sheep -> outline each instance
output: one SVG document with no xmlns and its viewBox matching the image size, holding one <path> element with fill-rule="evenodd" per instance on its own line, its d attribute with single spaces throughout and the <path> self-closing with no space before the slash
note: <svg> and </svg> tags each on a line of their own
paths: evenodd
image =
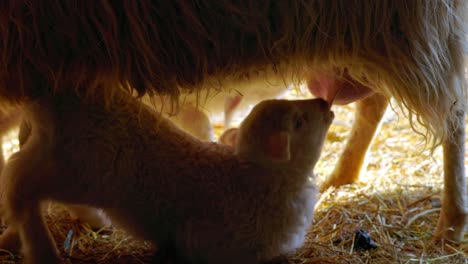
<svg viewBox="0 0 468 264">
<path fill-rule="evenodd" d="M 336 92 L 328 84 L 340 79 L 348 80 L 352 84 L 346 88 L 364 86 L 389 98 L 393 97 L 398 105 L 403 107 L 412 124 L 420 123 L 433 148 L 441 144 L 444 149 L 444 186 L 442 207 L 435 237 L 461 241 L 468 216 L 468 205 L 464 161 L 464 134 L 467 86 L 464 77 L 464 53 L 467 49 L 467 29 L 468 0 L 387 0 L 375 1 L 359 0 L 257 1 L 253 0 L 236 2 L 211 0 L 183 1 L 130 0 L 110 1 L 20 1 L 8 0 L 0 4 L 0 104 L 6 107 L 25 103 L 38 97 L 74 92 L 86 102 L 104 94 L 103 100 L 107 105 L 120 90 L 126 90 L 129 96 L 149 94 L 168 95 L 176 105 L 181 94 L 208 91 L 228 91 L 258 81 L 269 83 L 297 83 L 305 81 L 318 84 L 325 99 Z"/>
</svg>

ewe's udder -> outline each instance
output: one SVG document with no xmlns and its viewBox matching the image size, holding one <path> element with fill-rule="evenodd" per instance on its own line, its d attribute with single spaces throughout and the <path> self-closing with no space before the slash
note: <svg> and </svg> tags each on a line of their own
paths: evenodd
<svg viewBox="0 0 468 264">
<path fill-rule="evenodd" d="M 330 102 L 341 105 L 351 103 L 358 100 L 362 99 L 370 95 L 375 92 L 373 90 L 353 80 L 345 71 L 342 77 L 335 74 L 326 74 L 318 75 L 314 78 L 308 81 L 307 85 L 310 92 L 315 96 L 323 99 L 330 103 Z"/>
</svg>

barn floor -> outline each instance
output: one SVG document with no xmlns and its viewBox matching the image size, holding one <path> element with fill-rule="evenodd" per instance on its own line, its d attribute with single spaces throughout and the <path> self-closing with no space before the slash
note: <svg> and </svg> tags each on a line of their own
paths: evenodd
<svg viewBox="0 0 468 264">
<path fill-rule="evenodd" d="M 397 108 L 396 112 L 388 109 L 380 133 L 375 139 L 368 156 L 367 171 L 362 174 L 359 183 L 324 192 L 316 209 L 315 219 L 310 228 L 303 248 L 287 257 L 286 263 L 464 263 L 468 263 L 468 236 L 463 243 L 456 244 L 445 241 L 440 244 L 432 244 L 431 233 L 435 228 L 441 203 L 442 173 L 442 149 L 438 148 L 432 157 L 428 148 L 425 149 L 423 138 L 412 131 L 407 120 Z M 154 249 L 150 244 L 132 239 L 121 230 L 109 229 L 94 231 L 72 219 L 63 207 L 53 203 L 47 210 L 47 220 L 60 250 L 73 263 L 150 263 Z M 331 171 L 342 150 L 351 126 L 354 105 L 334 108 L 336 117 L 328 135 L 321 159 L 315 170 L 318 183 L 322 182 Z M 369 250 L 360 250 L 353 246 L 359 244 L 355 234 L 358 229 L 365 231 L 375 243 L 377 248 Z M 0 251 L 0 263 L 21 263 L 21 257 L 6 251 Z M 16 149 L 17 142 L 10 138 L 4 146 L 7 152 Z M 468 169 L 468 156 L 465 156 L 465 164 Z"/>
</svg>

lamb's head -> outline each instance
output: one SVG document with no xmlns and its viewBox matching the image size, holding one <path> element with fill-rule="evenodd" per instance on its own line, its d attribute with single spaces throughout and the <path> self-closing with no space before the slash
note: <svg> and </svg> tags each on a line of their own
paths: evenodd
<svg viewBox="0 0 468 264">
<path fill-rule="evenodd" d="M 320 155 L 325 136 L 334 117 L 327 102 L 321 99 L 312 99 L 310 100 L 296 100 L 292 101 L 284 100 L 270 100 L 264 101 L 255 106 L 251 112 L 242 123 L 239 130 L 235 150 L 236 154 L 249 157 L 249 159 L 264 162 L 288 162 L 296 164 L 308 164 L 308 166 L 314 166 Z"/>
</svg>

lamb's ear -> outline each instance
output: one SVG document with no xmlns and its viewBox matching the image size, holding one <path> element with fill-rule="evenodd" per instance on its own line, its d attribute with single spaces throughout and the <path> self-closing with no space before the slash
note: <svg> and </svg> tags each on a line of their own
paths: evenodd
<svg viewBox="0 0 468 264">
<path fill-rule="evenodd" d="M 237 143 L 237 139 L 239 130 L 238 128 L 231 128 L 223 132 L 223 134 L 219 137 L 219 141 L 220 143 L 234 147 L 235 147 Z"/>
<path fill-rule="evenodd" d="M 289 133 L 285 132 L 276 132 L 267 137 L 265 141 L 264 150 L 265 155 L 272 160 L 279 161 L 289 161 L 291 157 L 290 156 L 290 137 Z"/>
</svg>

